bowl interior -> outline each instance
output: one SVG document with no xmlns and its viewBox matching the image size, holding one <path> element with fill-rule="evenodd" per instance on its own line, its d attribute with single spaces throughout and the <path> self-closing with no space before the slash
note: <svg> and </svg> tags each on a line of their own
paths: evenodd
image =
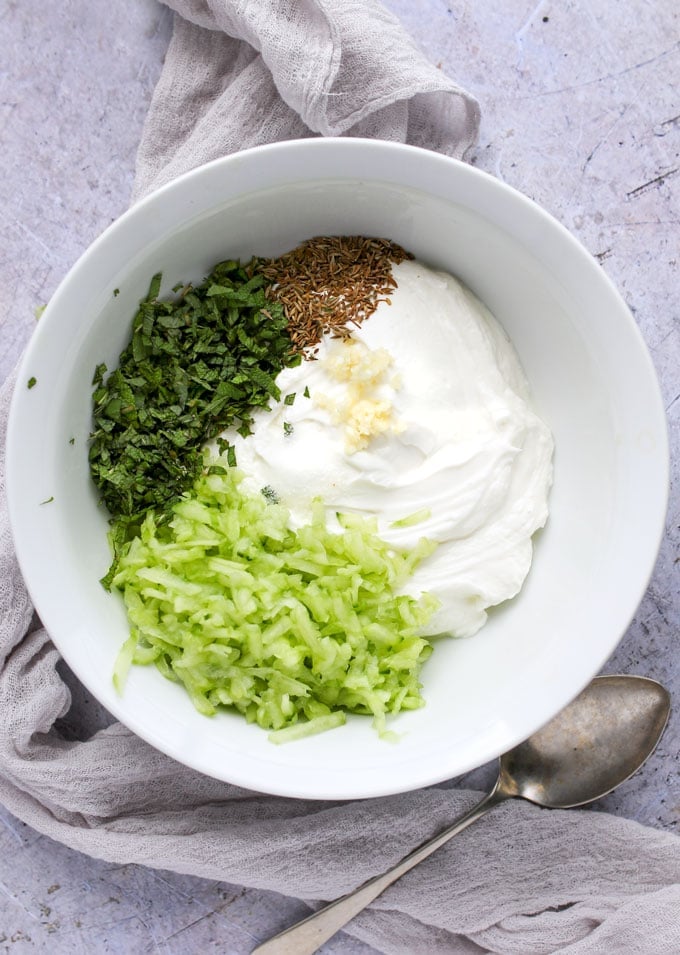
<svg viewBox="0 0 680 955">
<path fill-rule="evenodd" d="M 24 359 L 12 407 L 8 443 L 8 498 L 19 560 L 36 607 L 71 669 L 111 712 L 157 748 L 203 772 L 249 788 L 292 796 L 335 798 L 372 796 L 414 788 L 460 774 L 493 758 L 533 732 L 579 692 L 615 648 L 641 599 L 656 557 L 665 516 L 668 454 L 663 410 L 651 362 L 631 316 L 600 268 L 563 228 L 523 196 L 471 167 L 421 150 L 377 142 L 312 140 L 252 150 L 203 167 L 141 202 L 104 233 L 67 276 L 45 312 Z M 365 234 L 393 238 L 427 263 L 458 275 L 489 306 L 511 337 L 531 384 L 536 406 L 554 433 L 556 454 L 549 523 L 536 539 L 533 568 L 519 597 L 493 611 L 485 628 L 468 641 L 440 640 L 423 673 L 426 708 L 394 719 L 393 728 L 403 734 L 399 744 L 380 742 L 367 719 L 354 717 L 338 731 L 279 747 L 269 743 L 265 732 L 226 712 L 210 719 L 197 714 L 183 691 L 150 668 L 133 668 L 122 697 L 111 686 L 112 665 L 128 630 L 120 601 L 97 582 L 108 566 L 107 522 L 89 478 L 87 460 L 93 370 L 102 360 L 112 369 L 129 335 L 131 318 L 155 271 L 163 271 L 163 288 L 202 277 L 221 258 L 277 254 L 317 234 Z"/>
</svg>

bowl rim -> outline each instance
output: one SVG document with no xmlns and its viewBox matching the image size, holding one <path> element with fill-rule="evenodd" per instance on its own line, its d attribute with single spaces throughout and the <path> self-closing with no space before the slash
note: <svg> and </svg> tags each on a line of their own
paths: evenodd
<svg viewBox="0 0 680 955">
<path fill-rule="evenodd" d="M 579 261 L 594 274 L 628 319 L 628 332 L 635 340 L 641 362 L 647 366 L 647 386 L 657 406 L 658 439 L 663 443 L 659 453 L 665 464 L 658 474 L 658 485 L 664 492 L 655 499 L 654 526 L 648 526 L 647 553 L 637 589 L 625 595 L 629 625 L 643 597 L 652 576 L 664 534 L 669 495 L 670 473 L 668 427 L 656 371 L 643 336 L 621 294 L 608 276 L 567 228 L 532 199 L 494 176 L 463 161 L 420 147 L 380 140 L 337 137 L 312 137 L 262 145 L 215 159 L 189 171 L 145 195 L 108 226 L 80 256 L 63 278 L 47 306 L 20 362 L 9 414 L 6 445 L 6 482 L 10 525 L 16 544 L 17 556 L 31 599 L 40 613 L 41 598 L 35 587 L 30 565 L 31 555 L 23 525 L 20 476 L 16 471 L 17 450 L 21 443 L 19 420 L 25 389 L 25 377 L 41 341 L 41 329 L 52 322 L 51 314 L 58 314 L 61 297 L 92 258 L 156 207 L 163 203 L 169 195 L 211 175 L 211 170 L 221 170 L 270 157 L 294 157 L 301 151 L 321 155 L 335 151 L 341 154 L 362 154 L 368 151 L 383 157 L 386 165 L 420 158 L 442 174 L 455 168 L 472 183 L 495 190 L 496 195 L 530 210 L 530 215 L 557 231 Z M 334 790 L 311 791 L 308 782 L 254 786 L 251 775 L 231 766 L 228 775 L 215 777 L 249 788 L 284 796 L 327 799 L 382 796 L 430 785 L 471 770 L 487 761 L 486 757 L 480 761 L 457 769 L 453 775 L 445 766 L 440 773 L 430 771 L 406 785 L 348 784 L 341 792 Z M 136 734 L 168 755 L 205 774 L 215 776 L 198 757 L 188 759 L 162 744 L 149 727 L 140 724 L 125 711 L 124 702 L 117 708 L 107 699 L 106 707 Z M 559 702 L 560 708 L 576 696 L 602 666 L 623 637 L 624 631 L 617 631 L 583 675 L 580 683 L 572 684 Z M 78 661 L 62 649 L 59 636 L 52 639 L 79 680 Z M 508 738 L 505 749 L 518 744 L 527 734 Z M 99 688 L 85 683 L 95 697 L 100 698 Z"/>
</svg>

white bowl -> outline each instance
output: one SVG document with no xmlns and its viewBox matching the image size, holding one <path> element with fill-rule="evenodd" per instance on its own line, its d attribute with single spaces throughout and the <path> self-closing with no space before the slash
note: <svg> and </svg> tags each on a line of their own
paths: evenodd
<svg viewBox="0 0 680 955">
<path fill-rule="evenodd" d="M 405 791 L 453 777 L 489 761 L 528 736 L 568 703 L 601 668 L 625 632 L 645 591 L 659 547 L 667 504 L 668 450 L 664 412 L 652 363 L 631 314 L 599 266 L 565 229 L 526 197 L 470 166 L 424 150 L 377 141 L 314 139 L 261 147 L 218 160 L 188 174 L 143 200 L 113 224 L 86 252 L 64 280 L 43 315 L 24 358 L 12 405 L 8 441 L 7 485 L 11 520 L 21 568 L 40 616 L 71 669 L 111 713 L 155 747 L 203 773 L 252 789 L 294 797 L 357 798 Z M 439 642 L 423 671 L 425 708 L 397 717 L 392 726 L 404 735 L 397 744 L 380 741 L 367 717 L 353 717 L 341 729 L 278 747 L 268 741 L 266 732 L 227 712 L 209 719 L 198 714 L 181 688 L 163 679 L 154 667 L 133 667 L 122 697 L 112 688 L 111 669 L 128 629 L 119 597 L 105 592 L 98 580 L 108 567 L 107 522 L 89 478 L 87 455 L 93 369 L 103 360 L 112 368 L 128 337 L 131 317 L 153 274 L 162 269 L 166 284 L 201 278 L 220 258 L 278 254 L 317 234 L 368 234 L 392 238 L 429 264 L 456 274 L 492 309 L 516 346 L 540 411 L 556 438 L 555 471 L 548 526 L 538 536 L 532 570 L 519 597 L 492 613 L 486 627 L 471 639 Z"/>
</svg>

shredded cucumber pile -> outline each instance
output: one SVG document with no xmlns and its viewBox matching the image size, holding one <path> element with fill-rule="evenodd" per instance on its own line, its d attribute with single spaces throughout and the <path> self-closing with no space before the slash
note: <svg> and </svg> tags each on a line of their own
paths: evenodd
<svg viewBox="0 0 680 955">
<path fill-rule="evenodd" d="M 347 711 L 372 715 L 378 732 L 386 736 L 386 715 L 422 707 L 419 672 L 432 647 L 427 640 L 417 635 L 439 603 L 427 593 L 418 599 L 397 593 L 419 562 L 437 546 L 424 538 L 410 553 L 397 552 L 377 535 L 377 521 L 351 515 L 337 515 L 343 532 L 327 530 L 324 504 L 315 502 L 311 524 L 291 531 L 287 508 L 263 495 L 244 491 L 242 474 L 220 457 L 174 507 L 168 524 L 157 524 L 153 511 L 146 516 L 139 535 L 126 545 L 112 583 L 123 595 L 132 631 L 116 665 L 115 680 L 119 690 L 131 664 L 155 664 L 163 675 L 183 684 L 198 711 L 209 716 L 222 707 L 231 707 L 270 732 L 270 740 L 283 742 L 343 724 Z"/>
</svg>

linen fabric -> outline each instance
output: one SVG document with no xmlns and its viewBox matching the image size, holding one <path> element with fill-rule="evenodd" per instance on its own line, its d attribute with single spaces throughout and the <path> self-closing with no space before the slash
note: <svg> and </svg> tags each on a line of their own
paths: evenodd
<svg viewBox="0 0 680 955">
<path fill-rule="evenodd" d="M 312 902 L 335 898 L 388 867 L 472 805 L 480 795 L 444 785 L 392 797 L 339 803 L 287 799 L 250 792 L 201 775 L 160 754 L 118 722 L 66 732 L 72 700 L 57 651 L 33 610 L 14 555 L 5 496 L 5 433 L 13 380 L 0 389 L 0 801 L 27 825 L 79 851 L 120 864 L 135 863 L 282 893 Z M 176 13 L 173 37 L 148 116 L 138 157 L 135 198 L 206 161 L 255 144 L 317 135 L 368 136 L 408 142 L 461 158 L 476 140 L 479 105 L 418 51 L 395 19 L 374 0 L 239 0 L 170 0 Z M 592 811 L 548 811 L 517 800 L 500 806 L 390 888 L 348 926 L 347 932 L 385 953 L 496 953 L 526 955 L 560 952 L 585 955 L 638 952 L 663 955 L 680 952 L 680 839 L 633 822 Z"/>
<path fill-rule="evenodd" d="M 150 109 L 138 156 L 135 198 L 165 183 L 186 170 L 217 157 L 263 143 L 321 135 L 370 137 L 405 142 L 461 158 L 476 139 L 479 121 L 479 104 L 422 55 L 395 18 L 376 0 L 169 0 L 168 5 L 177 12 L 172 39 Z"/>
</svg>

